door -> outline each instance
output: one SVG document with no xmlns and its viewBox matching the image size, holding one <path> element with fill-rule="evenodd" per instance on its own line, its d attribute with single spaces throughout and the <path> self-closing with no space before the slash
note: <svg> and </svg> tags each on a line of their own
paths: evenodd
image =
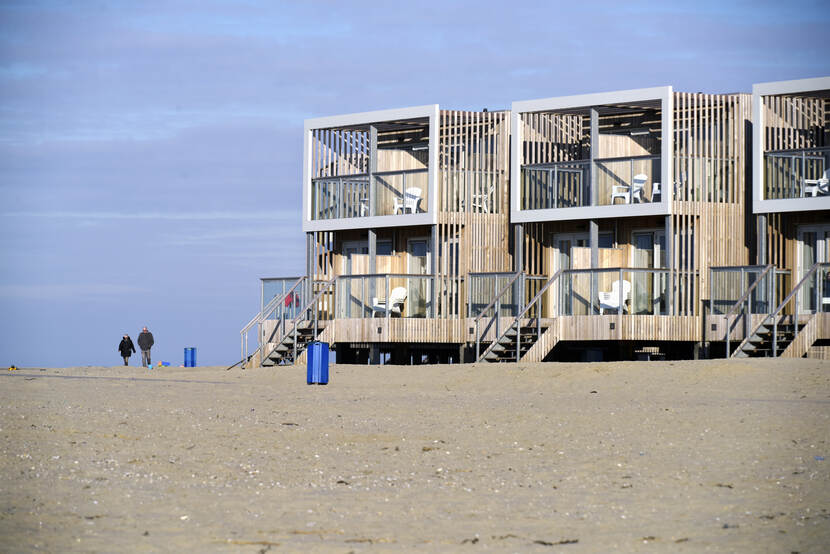
<svg viewBox="0 0 830 554">
<path fill-rule="evenodd" d="M 407 300 L 405 304 L 407 317 L 426 317 L 430 303 L 431 290 L 430 286 L 431 280 L 426 277 L 423 278 L 407 278 Z M 428 275 L 430 270 L 429 245 L 429 239 L 423 238 L 421 239 L 409 239 L 407 243 L 408 275 Z"/>
<path fill-rule="evenodd" d="M 631 277 L 632 286 L 631 297 L 631 314 L 655 314 L 664 313 L 665 305 L 667 274 L 654 272 L 632 272 Z M 660 268 L 665 267 L 665 233 L 662 229 L 651 231 L 641 231 L 633 233 L 633 241 L 631 268 Z"/>
<path fill-rule="evenodd" d="M 553 304 L 559 306 L 558 314 L 563 315 L 587 315 L 590 304 L 590 277 L 588 273 L 581 274 L 563 273 L 553 288 L 558 301 Z M 554 273 L 561 270 L 567 270 L 579 268 L 583 268 L 584 264 L 575 255 L 574 248 L 584 248 L 588 246 L 588 233 L 562 233 L 554 235 L 553 269 Z"/>
<path fill-rule="evenodd" d="M 804 277 L 814 264 L 830 262 L 830 225 L 800 226 L 798 234 L 799 249 L 798 272 L 798 282 Z M 800 293 L 799 310 L 808 312 L 825 311 L 830 311 L 830 282 L 826 269 L 819 268 L 819 279 L 813 278 L 804 284 Z"/>
</svg>

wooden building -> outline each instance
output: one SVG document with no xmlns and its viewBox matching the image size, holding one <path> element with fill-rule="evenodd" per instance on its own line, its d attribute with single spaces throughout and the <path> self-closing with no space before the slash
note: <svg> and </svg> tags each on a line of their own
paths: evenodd
<svg viewBox="0 0 830 554">
<path fill-rule="evenodd" d="M 821 78 L 757 84 L 753 86 L 752 189 L 752 211 L 757 235 L 757 268 L 773 268 L 770 275 L 778 274 L 773 283 L 773 302 L 746 306 L 741 312 L 733 310 L 738 319 L 745 318 L 748 322 L 747 329 L 735 337 L 742 340 L 732 355 L 752 354 L 757 345 L 776 354 L 797 357 L 805 355 L 830 359 L 830 229 L 830 77 Z M 770 330 L 780 336 L 773 350 Z M 767 340 L 759 345 L 758 334 L 767 336 Z"/>
<path fill-rule="evenodd" d="M 257 346 L 250 363 L 272 364 L 303 362 L 305 345 L 312 339 L 331 343 L 340 362 L 394 363 L 679 358 L 747 351 L 772 320 L 774 334 L 800 319 L 769 319 L 777 300 L 784 298 L 807 264 L 807 243 L 815 261 L 827 261 L 830 232 L 821 178 L 827 168 L 827 79 L 757 86 L 752 95 L 684 93 L 663 87 L 514 102 L 511 111 L 454 112 L 435 105 L 308 119 L 304 127 L 303 230 L 307 238 L 307 268 L 303 277 L 264 280 L 262 309 L 243 330 L 243 356 L 250 357 L 244 338 L 255 329 Z M 804 186 L 816 181 L 816 194 L 805 200 Z M 797 197 L 792 179 L 802 179 Z M 812 334 L 791 341 L 809 341 Z"/>
<path fill-rule="evenodd" d="M 750 98 L 748 94 L 711 95 L 674 92 L 671 87 L 654 88 L 516 102 L 512 105 L 512 131 L 511 220 L 521 241 L 520 265 L 529 275 L 542 275 L 552 281 L 538 303 L 538 314 L 546 325 L 544 344 L 530 350 L 531 359 L 630 359 L 640 357 L 693 357 L 703 342 L 704 308 L 709 297 L 709 267 L 748 264 L 749 254 L 746 219 L 747 142 L 749 138 Z"/>
</svg>

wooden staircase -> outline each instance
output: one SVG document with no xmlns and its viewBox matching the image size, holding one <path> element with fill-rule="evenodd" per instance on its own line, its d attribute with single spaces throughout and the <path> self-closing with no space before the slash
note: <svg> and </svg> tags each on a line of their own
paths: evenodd
<svg viewBox="0 0 830 554">
<path fill-rule="evenodd" d="M 316 327 L 316 335 L 314 321 L 306 321 L 298 322 L 296 326 L 296 333 L 287 333 L 263 358 L 260 364 L 264 367 L 269 367 L 279 365 L 293 365 L 302 355 L 305 351 L 309 343 L 317 339 L 323 330 L 321 327 Z"/>
<path fill-rule="evenodd" d="M 542 306 L 541 300 L 548 289 L 562 274 L 561 269 L 544 284 L 538 292 L 519 312 L 507 329 L 496 338 L 481 355 L 477 354 L 477 361 L 490 363 L 528 361 L 541 361 L 552 349 L 558 341 L 558 333 L 554 333 L 556 320 L 541 318 Z M 494 300 L 476 319 L 476 333 L 480 337 L 479 326 L 478 322 L 491 308 L 495 308 L 492 322 L 498 322 L 498 301 L 512 283 L 512 280 L 502 289 Z M 477 339 L 477 351 L 480 340 Z"/>
<path fill-rule="evenodd" d="M 480 361 L 491 362 L 514 362 L 520 360 L 530 351 L 537 341 L 537 326 L 525 324 L 520 326 L 512 326 L 503 334 L 499 337 L 491 347 L 486 350 Z M 548 330 L 548 326 L 541 326 L 542 333 Z M 517 348 L 519 351 L 517 356 Z"/>
<path fill-rule="evenodd" d="M 823 290 L 823 284 L 830 274 L 830 264 L 820 262 L 813 265 L 780 304 L 749 333 L 731 354 L 727 346 L 727 356 L 734 358 L 761 357 L 800 357 L 805 355 L 816 339 L 822 338 L 822 330 L 827 319 L 825 312 L 799 314 L 798 307 L 800 303 L 799 293 L 804 290 L 806 283 L 812 283 L 817 294 Z M 796 308 L 794 315 L 784 315 L 783 311 L 791 300 Z M 823 307 L 823 302 L 816 297 L 816 306 Z"/>
<path fill-rule="evenodd" d="M 796 324 L 792 322 L 792 318 L 788 316 L 783 318 L 779 321 L 776 329 L 773 321 L 767 321 L 758 326 L 751 336 L 740 344 L 732 356 L 736 358 L 757 357 L 773 357 L 776 353 L 780 356 L 784 353 L 796 337 L 805 327 L 806 323 L 797 323 L 798 333 L 796 332 Z M 773 342 L 777 342 L 777 348 L 773 348 Z"/>
</svg>

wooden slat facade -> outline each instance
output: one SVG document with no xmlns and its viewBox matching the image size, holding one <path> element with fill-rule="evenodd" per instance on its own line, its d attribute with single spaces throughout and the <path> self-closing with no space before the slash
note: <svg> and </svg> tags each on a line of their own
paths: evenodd
<svg viewBox="0 0 830 554">
<path fill-rule="evenodd" d="M 661 175 L 662 113 L 659 100 L 518 114 L 522 129 L 521 166 L 566 168 L 553 187 L 522 177 L 520 206 L 527 209 L 610 204 L 613 183 L 630 181 L 630 174 L 640 170 L 649 176 L 642 192 L 643 202 L 656 202 L 655 183 L 660 182 L 663 197 L 670 195 L 666 215 L 610 217 L 595 220 L 601 236 L 612 236 L 611 246 L 599 249 L 599 267 L 648 267 L 637 257 L 636 233 L 649 232 L 664 236 L 662 266 L 671 270 L 667 315 L 560 315 L 553 288 L 544 299 L 541 315 L 552 324 L 529 358 L 542 359 L 559 341 L 666 341 L 699 342 L 722 339 L 726 329 L 722 316 L 706 319 L 704 307 L 710 296 L 710 267 L 749 265 L 754 233 L 749 185 L 751 94 L 710 94 L 673 92 L 671 175 Z M 591 221 L 580 219 L 524 223 L 518 229 L 510 223 L 510 112 L 439 111 L 438 122 L 437 189 L 426 194 L 436 194 L 436 224 L 388 227 L 371 230 L 390 251 L 376 256 L 373 269 L 368 254 L 353 253 L 346 264 L 344 245 L 367 240 L 369 228 L 309 233 L 308 274 L 318 283 L 343 275 L 409 273 L 408 240 L 428 240 L 435 288 L 431 317 L 418 318 L 341 318 L 327 323 L 323 340 L 348 343 L 435 343 L 472 344 L 476 339 L 467 312 L 468 274 L 473 273 L 522 271 L 531 276 L 551 277 L 556 269 L 554 237 L 564 234 L 588 235 Z M 422 171 L 429 167 L 430 122 L 425 118 L 312 131 L 311 170 L 313 178 L 364 176 L 377 172 Z M 776 97 L 765 100 L 765 149 L 806 148 L 830 144 L 828 103 Z M 827 212 L 771 214 L 767 217 L 766 259 L 782 268 L 796 267 L 795 229 L 803 223 L 830 221 Z M 572 251 L 571 269 L 590 269 L 591 249 L 581 245 Z M 578 171 L 592 163 L 598 168 L 593 192 L 586 192 L 586 174 Z M 599 279 L 599 290 L 605 290 L 617 276 L 606 274 Z M 596 117 L 598 133 L 592 137 L 591 119 Z M 640 165 L 623 166 L 620 161 L 632 158 Z M 481 340 L 494 340 L 494 329 Z M 512 320 L 503 318 L 502 329 Z"/>
</svg>

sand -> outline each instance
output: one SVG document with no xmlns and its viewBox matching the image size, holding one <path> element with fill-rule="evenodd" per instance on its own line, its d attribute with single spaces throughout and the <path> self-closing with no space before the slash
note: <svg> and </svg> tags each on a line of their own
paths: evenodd
<svg viewBox="0 0 830 554">
<path fill-rule="evenodd" d="M 360 552 L 415 551 L 438 552 L 826 552 L 830 541 L 830 365 L 826 361 L 743 361 L 421 366 L 333 366 L 328 386 L 306 386 L 304 368 L 281 367 L 249 370 L 216 368 L 25 368 L 0 374 L 0 552 L 103 552 Z"/>
</svg>

